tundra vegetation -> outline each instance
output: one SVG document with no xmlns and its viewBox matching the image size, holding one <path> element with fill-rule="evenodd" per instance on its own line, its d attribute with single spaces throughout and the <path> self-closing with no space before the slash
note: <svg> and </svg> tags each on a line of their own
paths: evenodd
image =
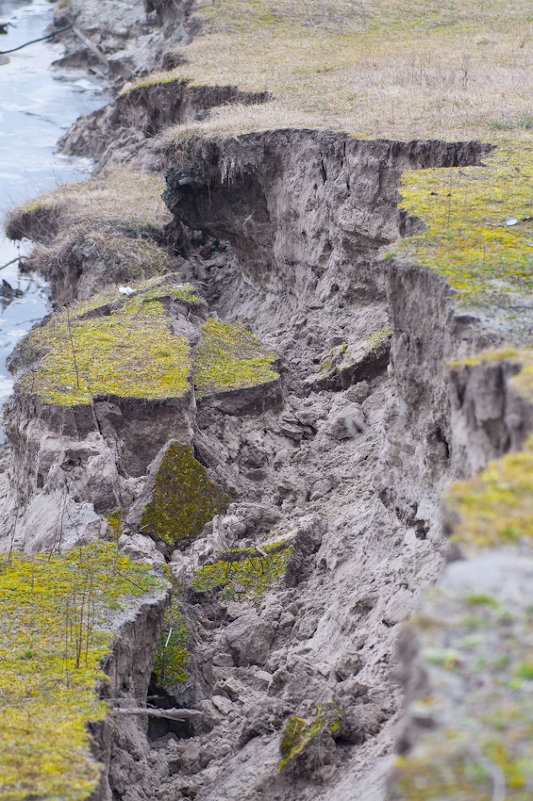
<svg viewBox="0 0 533 801">
<path fill-rule="evenodd" d="M 2 554 L 0 559 L 0 684 L 2 691 L 2 714 L 0 718 L 0 798 L 6 801 L 21 801 L 28 798 L 67 798 L 76 801 L 87 798 L 98 785 L 101 767 L 92 756 L 87 723 L 104 720 L 110 707 L 99 699 L 101 685 L 108 680 L 102 670 L 102 663 L 110 653 L 114 637 L 113 618 L 122 610 L 135 609 L 141 599 L 167 586 L 148 566 L 134 563 L 113 545 L 97 543 L 62 554 L 41 554 L 30 556 L 16 552 Z"/>
<path fill-rule="evenodd" d="M 165 310 L 160 302 L 138 296 L 124 302 L 108 316 L 84 317 L 71 317 L 69 310 L 59 314 L 47 325 L 35 330 L 26 346 L 44 352 L 37 369 L 23 380 L 23 388 L 42 397 L 46 403 L 64 406 L 87 404 L 97 395 L 111 395 L 152 399 L 179 397 L 188 391 L 191 365 L 189 340 L 173 336 Z"/>
<path fill-rule="evenodd" d="M 276 359 L 276 354 L 268 352 L 257 337 L 238 325 L 224 323 L 211 318 L 205 324 L 202 331 L 202 339 L 196 353 L 194 372 L 195 395 L 199 398 L 220 392 L 260 385 L 278 379 L 279 375 L 273 371 L 272 366 Z"/>
<path fill-rule="evenodd" d="M 172 72 L 152 75 L 153 82 L 179 77 L 197 84 L 212 85 L 230 84 L 249 91 L 264 90 L 273 96 L 272 102 L 251 107 L 230 106 L 212 112 L 205 121 L 194 123 L 194 129 L 231 135 L 243 131 L 290 127 L 317 127 L 346 131 L 363 137 L 403 139 L 418 138 L 501 140 L 509 138 L 526 141 L 532 116 L 530 98 L 532 81 L 528 45 L 531 36 L 532 16 L 527 3 L 517 3 L 511 8 L 502 0 L 464 3 L 458 0 L 443 3 L 421 0 L 406 4 L 400 0 L 368 0 L 364 2 L 316 0 L 308 4 L 295 0 L 222 0 L 200 7 L 204 28 L 183 50 L 183 63 Z"/>
<path fill-rule="evenodd" d="M 298 717 L 294 715 L 290 717 L 283 730 L 280 745 L 280 754 L 282 758 L 279 765 L 280 772 L 295 759 L 299 757 L 309 746 L 315 738 L 325 729 L 334 734 L 339 728 L 343 712 L 335 700 L 325 705 L 319 705 L 315 716 L 309 721 Z"/>
<path fill-rule="evenodd" d="M 102 284 L 136 281 L 167 273 L 172 269 L 173 261 L 169 251 L 152 236 L 170 222 L 171 216 L 161 198 L 165 182 L 162 178 L 120 168 L 108 171 L 103 177 L 86 182 L 62 185 L 36 199 L 15 208 L 6 217 L 6 233 L 13 239 L 28 237 L 38 243 L 31 256 L 31 266 L 41 270 L 54 283 L 67 282 L 67 295 L 62 301 L 70 301 L 76 286 L 69 286 L 69 266 L 75 260 L 85 262 L 89 271 L 95 272 L 95 264 L 105 264 L 106 274 L 93 276 L 86 290 L 85 297 L 101 289 Z M 74 277 L 78 279 L 79 265 Z"/>
<path fill-rule="evenodd" d="M 191 632 L 185 611 L 177 593 L 173 596 L 172 605 L 166 610 L 155 659 L 154 672 L 158 685 L 170 693 L 179 692 L 180 688 L 187 683 L 189 676 L 189 664 L 190 660 L 189 641 L 191 637 Z"/>
<path fill-rule="evenodd" d="M 193 360 L 190 340 L 173 334 L 167 303 L 172 301 L 193 309 L 202 306 L 203 301 L 189 284 L 167 283 L 158 277 L 129 286 L 126 294 L 111 290 L 59 312 L 45 324 L 34 329 L 19 346 L 26 362 L 33 365 L 19 384 L 22 391 L 40 396 L 45 403 L 63 406 L 89 404 L 95 396 L 110 395 L 151 400 L 181 397 L 194 386 L 197 398 L 228 390 L 249 388 L 280 378 L 271 368 L 277 356 L 266 349 L 254 335 L 239 326 L 222 323 L 211 318 L 203 325 L 201 340 Z"/>
<path fill-rule="evenodd" d="M 234 550 L 223 553 L 216 562 L 197 569 L 190 587 L 197 591 L 214 591 L 219 593 L 223 599 L 233 601 L 251 600 L 258 603 L 271 588 L 282 580 L 294 550 L 292 540 L 287 540 L 263 546 L 259 549 L 249 550 Z"/>
</svg>

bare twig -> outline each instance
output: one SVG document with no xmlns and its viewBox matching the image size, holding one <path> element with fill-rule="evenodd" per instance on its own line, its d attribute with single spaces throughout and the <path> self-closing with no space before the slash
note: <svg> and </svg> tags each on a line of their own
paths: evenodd
<svg viewBox="0 0 533 801">
<path fill-rule="evenodd" d="M 185 721 L 199 718 L 202 714 L 200 711 L 188 709 L 162 709 L 140 708 L 123 708 L 117 707 L 113 709 L 115 713 L 126 715 L 148 715 L 152 717 L 163 718 L 172 720 Z"/>
<path fill-rule="evenodd" d="M 89 39 L 85 36 L 75 27 L 71 26 L 74 33 L 96 56 L 108 69 L 109 67 L 109 63 L 108 59 L 104 56 L 100 49 Z"/>
<path fill-rule="evenodd" d="M 0 266 L 0 270 L 2 270 L 18 261 L 20 261 L 22 257 L 18 256 L 4 264 Z"/>
</svg>

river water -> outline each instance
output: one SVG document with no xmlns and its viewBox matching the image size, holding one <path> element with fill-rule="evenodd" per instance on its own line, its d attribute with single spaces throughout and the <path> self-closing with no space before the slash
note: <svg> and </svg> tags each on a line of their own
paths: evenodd
<svg viewBox="0 0 533 801">
<path fill-rule="evenodd" d="M 31 199 L 60 183 L 88 178 L 92 166 L 90 160 L 68 158 L 56 153 L 56 141 L 77 117 L 102 105 L 97 84 L 80 75 L 61 75 L 51 67 L 51 62 L 62 55 L 62 46 L 41 41 L 9 55 L 9 63 L 0 64 L 0 219 L 15 204 Z M 3 279 L 22 292 L 21 296 L 10 301 L 0 296 L 0 406 L 11 393 L 13 382 L 4 362 L 16 343 L 49 309 L 47 285 L 39 276 L 20 274 L 16 263 L 0 271 L 0 285 Z M 45 0 L 0 0 L 0 23 L 9 23 L 6 35 L 0 35 L 0 51 L 5 51 L 46 34 L 53 17 L 53 5 Z M 32 249 L 29 242 L 13 243 L 4 238 L 2 225 L 0 233 L 0 267 L 19 255 L 25 255 Z"/>
</svg>

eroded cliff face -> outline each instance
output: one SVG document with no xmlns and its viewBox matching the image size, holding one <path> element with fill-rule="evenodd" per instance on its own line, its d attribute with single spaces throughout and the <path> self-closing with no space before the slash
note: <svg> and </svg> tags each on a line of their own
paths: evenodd
<svg viewBox="0 0 533 801">
<path fill-rule="evenodd" d="M 441 497 L 454 479 L 468 477 L 492 459 L 521 447 L 532 425 L 530 405 L 508 385 L 516 366 L 497 363 L 464 371 L 448 364 L 503 342 L 472 313 L 459 312 L 446 282 L 427 270 L 388 259 L 387 244 L 420 228 L 421 223 L 398 210 L 400 176 L 407 169 L 478 166 L 491 148 L 480 143 L 357 141 L 343 134 L 290 130 L 147 144 L 165 123 L 186 120 L 229 97 L 255 103 L 231 89 L 195 89 L 178 82 L 133 90 L 68 133 L 65 147 L 166 174 L 164 198 L 173 220 L 142 228 L 142 237 L 163 250 L 169 279 L 130 286 L 121 297 L 113 285 L 123 276 L 98 265 L 99 289 L 109 288 L 114 297 L 45 322 L 44 332 L 63 325 L 59 341 L 27 341 L 11 360 L 19 382 L 8 414 L 1 512 L 8 524 L 5 545 L 32 551 L 60 549 L 94 539 L 114 537 L 125 552 L 165 572 L 174 584 L 174 606 L 157 643 L 162 608 L 123 632 L 108 670 L 113 680 L 107 692 L 125 709 L 99 733 L 105 767 L 100 797 L 136 801 L 171 798 L 223 801 L 247 799 L 383 799 L 395 742 L 415 740 L 414 728 L 399 725 L 404 695 L 413 693 L 414 651 L 399 633 L 454 551 L 443 535 Z M 87 321 L 113 321 L 130 300 L 138 327 L 140 308 L 163 300 L 170 341 L 149 359 L 169 359 L 169 343 L 181 337 L 187 344 L 186 386 L 147 397 L 148 392 L 96 386 L 89 366 L 80 369 L 75 352 Z M 74 242 L 62 240 L 63 259 L 53 273 L 58 303 L 90 295 L 92 254 L 82 259 L 83 269 L 72 270 Z M 41 388 L 47 357 L 73 351 L 72 365 L 52 392 Z M 192 716 L 149 723 L 126 709 L 148 703 L 160 708 L 185 707 Z M 183 487 L 200 530 L 181 517 Z M 154 4 L 163 32 L 171 6 Z M 197 300 L 187 306 L 179 295 L 188 286 Z M 408 667 L 398 672 L 398 640 Z M 54 253 L 36 263 L 45 271 Z M 112 225 L 130 231 L 117 214 Z M 102 33 L 101 46 L 117 49 Z"/>
<path fill-rule="evenodd" d="M 443 281 L 417 269 L 403 269 L 377 251 L 413 225 L 397 211 L 399 177 L 408 168 L 479 164 L 487 149 L 478 144 L 356 142 L 340 135 L 285 130 L 210 142 L 198 139 L 168 150 L 166 202 L 174 217 L 165 234 L 178 246 L 176 281 L 191 281 L 203 304 L 183 314 L 183 305 L 170 308 L 174 335 L 186 333 L 197 352 L 208 314 L 252 329 L 277 356 L 281 382 L 242 389 L 183 395 L 183 400 L 141 401 L 90 389 L 91 403 L 73 406 L 38 395 L 43 353 L 12 359 L 22 373 L 6 427 L 12 450 L 11 485 L 20 488 L 15 545 L 35 551 L 110 535 L 105 514 L 124 513 L 119 542 L 127 553 L 172 569 L 189 634 L 183 644 L 185 675 L 168 693 L 154 679 L 152 693 L 159 704 L 193 707 L 199 714 L 189 728 L 166 722 L 148 730 L 118 712 L 119 727 L 108 743 L 106 793 L 122 799 L 151 799 L 167 794 L 196 799 L 279 798 L 381 798 L 403 697 L 393 669 L 399 623 L 411 614 L 420 594 L 437 576 L 446 548 L 442 533 L 439 496 L 452 479 L 521 443 L 528 424 L 518 405 L 501 399 L 505 375 L 463 387 L 448 375 L 447 360 L 471 355 L 496 340 L 478 329 L 475 319 L 457 315 Z M 231 507 L 206 525 L 201 536 L 176 547 L 175 540 L 147 536 L 144 513 L 161 471 L 163 455 L 173 440 L 190 447 L 211 478 L 231 496 Z M 318 725 L 319 735 L 280 772 L 280 736 L 292 716 Z M 87 313 L 90 321 L 120 312 L 122 300 Z M 134 701 L 146 702 L 147 670 Z M 338 718 L 319 720 L 320 710 L 338 709 Z M 230 572 L 208 580 L 219 564 L 231 565 Z M 271 548 L 287 554 L 273 569 Z M 252 559 L 252 574 L 235 566 Z M 153 636 L 145 664 L 155 658 Z M 255 590 L 259 575 L 266 575 L 264 589 Z M 202 371 L 193 367 L 193 384 Z"/>
</svg>

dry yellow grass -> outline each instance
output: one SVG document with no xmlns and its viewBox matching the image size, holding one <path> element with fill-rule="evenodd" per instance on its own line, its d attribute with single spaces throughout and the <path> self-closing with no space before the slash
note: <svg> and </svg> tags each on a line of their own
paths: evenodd
<svg viewBox="0 0 533 801">
<path fill-rule="evenodd" d="M 36 215 L 56 215 L 61 227 L 81 225 L 91 227 L 95 224 L 118 225 L 133 231 L 149 227 L 159 228 L 173 218 L 160 197 L 165 185 L 162 178 L 122 169 L 116 169 L 109 172 L 105 177 L 86 182 L 59 185 L 56 189 L 14 209 L 8 217 L 8 227 L 10 220 L 26 213 Z"/>
<path fill-rule="evenodd" d="M 157 243 L 150 234 L 161 228 L 173 218 L 160 197 L 166 183 L 162 178 L 117 168 L 104 177 L 90 181 L 64 185 L 14 209 L 7 216 L 5 228 L 9 237 L 16 239 L 26 236 L 38 243 L 32 254 L 31 262 L 33 267 L 42 271 L 50 280 L 67 273 L 75 251 L 77 261 L 81 258 L 93 265 L 97 262 L 108 265 L 104 276 L 94 269 L 95 278 L 85 288 L 83 296 L 105 285 L 145 278 L 173 271 L 174 261 L 169 251 Z"/>
<path fill-rule="evenodd" d="M 197 11 L 203 21 L 203 30 L 183 51 L 186 63 L 170 73 L 153 76 L 158 81 L 174 76 L 207 85 L 234 84 L 245 90 L 269 91 L 276 100 L 266 108 L 231 108 L 216 112 L 216 122 L 200 123 L 197 129 L 235 133 L 281 126 L 294 127 L 304 124 L 347 131 L 357 136 L 405 138 L 432 137 L 446 139 L 494 137 L 493 124 L 522 123 L 532 118 L 533 68 L 533 10 L 526 1 L 512 5 L 502 0 L 417 0 L 409 3 L 396 0 L 262 0 L 211 0 L 197 4 Z"/>
</svg>

